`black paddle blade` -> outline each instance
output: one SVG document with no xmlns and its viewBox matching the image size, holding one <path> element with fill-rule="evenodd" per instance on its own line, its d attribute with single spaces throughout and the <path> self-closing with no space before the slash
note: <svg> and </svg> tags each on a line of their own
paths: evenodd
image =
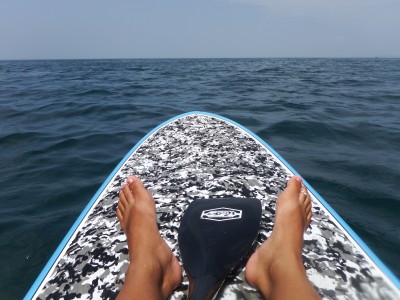
<svg viewBox="0 0 400 300">
<path fill-rule="evenodd" d="M 178 240 L 183 264 L 189 278 L 189 292 L 188 299 L 198 300 L 211 299 L 216 294 L 228 275 L 237 267 L 251 250 L 259 231 L 262 211 L 260 200 L 252 198 L 226 198 L 224 199 L 204 199 L 194 200 L 188 207 L 183 216 L 178 233 Z"/>
</svg>

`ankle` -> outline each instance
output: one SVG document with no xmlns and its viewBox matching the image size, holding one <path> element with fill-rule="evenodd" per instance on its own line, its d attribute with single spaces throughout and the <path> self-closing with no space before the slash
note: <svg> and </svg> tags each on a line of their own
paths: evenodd
<svg viewBox="0 0 400 300">
<path fill-rule="evenodd" d="M 151 273 L 145 268 L 141 268 L 141 266 L 135 265 L 131 262 L 128 267 L 125 277 L 124 283 L 118 295 L 117 300 L 123 300 L 135 298 L 140 299 L 146 298 L 147 299 L 162 299 L 161 295 L 161 289 L 160 285 L 159 280 L 153 277 Z"/>
<path fill-rule="evenodd" d="M 157 277 L 157 275 L 162 275 L 163 271 L 162 262 L 159 257 L 154 255 L 152 256 L 145 253 L 137 253 L 139 254 L 135 255 L 133 260 L 131 260 L 130 265 L 134 265 L 133 266 L 136 270 L 136 272 L 143 273 L 143 275 L 145 275 Z"/>
<path fill-rule="evenodd" d="M 273 281 L 280 278 L 285 277 L 292 273 L 304 272 L 304 267 L 301 255 L 297 255 L 294 253 L 285 253 L 287 254 L 282 253 L 281 256 L 277 257 L 272 261 L 270 263 L 268 269 L 268 273 L 270 277 Z"/>
</svg>

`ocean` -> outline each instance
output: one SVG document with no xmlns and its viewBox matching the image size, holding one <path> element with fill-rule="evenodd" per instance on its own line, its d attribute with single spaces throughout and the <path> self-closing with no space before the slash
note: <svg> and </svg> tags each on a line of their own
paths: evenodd
<svg viewBox="0 0 400 300">
<path fill-rule="evenodd" d="M 0 299 L 19 299 L 24 296 L 75 220 L 108 175 L 131 148 L 154 127 L 176 115 L 194 110 L 215 113 L 231 119 L 247 127 L 266 141 L 298 171 L 324 198 L 392 271 L 400 277 L 400 59 L 265 58 L 261 59 L 156 59 L 0 61 Z"/>
</svg>

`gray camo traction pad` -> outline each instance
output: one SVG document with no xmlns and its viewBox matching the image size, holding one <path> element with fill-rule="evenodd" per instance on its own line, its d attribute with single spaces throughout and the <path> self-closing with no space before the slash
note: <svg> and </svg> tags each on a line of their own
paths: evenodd
<svg viewBox="0 0 400 300">
<path fill-rule="evenodd" d="M 140 177 L 155 199 L 160 233 L 176 256 L 180 258 L 177 237 L 180 220 L 188 204 L 196 198 L 253 197 L 261 200 L 263 209 L 261 229 L 256 243 L 261 244 L 268 238 L 273 227 L 276 201 L 292 174 L 281 162 L 250 134 L 227 121 L 214 116 L 199 114 L 190 114 L 169 122 L 144 141 L 127 160 L 101 194 L 66 246 L 66 250 L 57 260 L 35 295 L 34 299 L 115 299 L 123 283 L 129 260 L 126 238 L 115 215 L 119 191 L 131 174 Z M 323 299 L 398 299 L 398 291 L 389 284 L 381 273 L 351 241 L 313 194 L 313 220 L 305 235 L 303 259 L 309 278 Z M 226 281 L 216 299 L 262 299 L 261 295 L 245 282 L 243 269 L 237 276 Z M 188 280 L 184 273 L 183 281 L 177 290 L 171 295 L 171 299 L 186 299 Z"/>
</svg>

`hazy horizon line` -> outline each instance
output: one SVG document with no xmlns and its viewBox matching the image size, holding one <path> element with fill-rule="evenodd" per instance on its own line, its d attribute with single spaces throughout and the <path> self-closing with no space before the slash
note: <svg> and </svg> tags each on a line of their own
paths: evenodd
<svg viewBox="0 0 400 300">
<path fill-rule="evenodd" d="M 122 57 L 106 58 L 0 58 L 0 61 L 33 61 L 66 60 L 174 60 L 197 59 L 201 60 L 212 59 L 399 59 L 400 56 L 393 56 L 388 55 L 384 56 L 276 56 L 254 57 L 135 57 L 127 58 Z"/>
</svg>

